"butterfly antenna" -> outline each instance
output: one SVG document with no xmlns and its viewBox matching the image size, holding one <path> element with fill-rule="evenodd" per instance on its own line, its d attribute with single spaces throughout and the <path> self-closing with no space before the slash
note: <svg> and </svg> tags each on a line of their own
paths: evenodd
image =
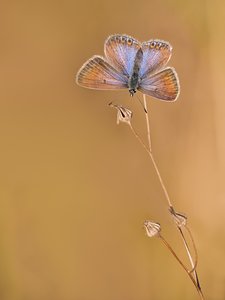
<svg viewBox="0 0 225 300">
<path fill-rule="evenodd" d="M 143 109 L 146 114 L 147 114 L 147 110 L 141 100 L 138 96 L 137 94 L 136 96 Z"/>
</svg>

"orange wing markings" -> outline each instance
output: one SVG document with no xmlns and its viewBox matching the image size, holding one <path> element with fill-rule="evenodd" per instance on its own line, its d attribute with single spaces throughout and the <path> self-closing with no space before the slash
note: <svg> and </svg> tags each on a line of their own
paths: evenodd
<svg viewBox="0 0 225 300">
<path fill-rule="evenodd" d="M 173 68 L 169 67 L 165 69 L 144 79 L 143 80 L 140 84 L 140 85 L 138 89 L 139 90 L 143 93 L 162 100 L 169 101 L 175 101 L 179 95 L 180 90 L 179 81 L 176 72 Z"/>
<path fill-rule="evenodd" d="M 127 88 L 127 84 L 128 80 L 125 76 L 122 75 L 106 61 L 103 57 L 99 56 L 94 56 L 85 63 L 78 72 L 76 79 L 76 82 L 80 85 L 87 88 L 96 89 L 122 89 Z"/>
</svg>

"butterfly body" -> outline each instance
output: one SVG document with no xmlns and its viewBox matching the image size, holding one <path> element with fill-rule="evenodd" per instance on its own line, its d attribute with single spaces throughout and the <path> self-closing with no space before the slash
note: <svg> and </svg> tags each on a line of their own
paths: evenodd
<svg viewBox="0 0 225 300">
<path fill-rule="evenodd" d="M 169 43 L 159 40 L 152 40 L 142 43 L 131 37 L 126 35 L 121 35 L 117 34 L 111 36 L 106 40 L 104 50 L 105 54 L 105 58 L 98 56 L 94 56 L 85 63 L 78 72 L 76 79 L 78 84 L 86 88 L 106 90 L 128 89 L 132 96 L 138 90 L 143 93 L 152 96 L 161 100 L 172 101 L 177 99 L 179 92 L 179 83 L 177 75 L 174 69 L 169 67 L 165 68 L 165 67 L 171 56 L 172 48 Z"/>
<path fill-rule="evenodd" d="M 130 95 L 133 96 L 133 95 L 136 91 L 140 83 L 140 78 L 139 73 L 141 64 L 143 57 L 143 52 L 141 48 L 140 48 L 137 53 L 135 57 L 134 65 L 133 68 L 131 76 L 129 77 L 128 84 Z"/>
</svg>

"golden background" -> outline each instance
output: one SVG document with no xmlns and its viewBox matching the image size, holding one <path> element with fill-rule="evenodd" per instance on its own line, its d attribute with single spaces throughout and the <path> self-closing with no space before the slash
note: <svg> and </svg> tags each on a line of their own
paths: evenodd
<svg viewBox="0 0 225 300">
<path fill-rule="evenodd" d="M 145 127 L 144 114 L 135 96 L 132 100 L 127 91 L 109 92 L 84 89 L 75 85 L 74 76 L 82 64 L 94 54 L 103 55 L 103 44 L 108 35 L 115 33 L 126 33 L 142 41 L 157 38 L 169 41 L 173 47 L 173 55 L 169 65 L 177 69 L 181 85 L 181 93 L 178 101 L 172 104 L 149 99 L 153 151 L 171 198 L 176 209 L 186 214 L 196 242 L 199 254 L 198 272 L 206 299 L 225 300 L 225 190 L 224 186 L 225 140 L 225 85 L 224 81 L 225 59 L 225 5 L 223 1 L 165 1 L 140 0 L 136 1 L 75 1 L 17 1 L 2 0 L 0 15 L 0 138 L 0 189 L 1 193 L 0 226 L 0 299 L 5 300 L 62 300 L 128 300 L 199 299 L 190 280 L 158 238 L 149 239 L 143 228 L 143 220 L 150 219 L 161 223 L 164 236 L 173 244 L 179 255 L 185 259 L 182 243 L 168 214 L 166 202 L 152 165 L 145 152 L 126 125 L 116 126 L 116 112 L 106 105 L 111 101 L 128 106 L 134 113 L 134 126 L 145 139 Z"/>
</svg>

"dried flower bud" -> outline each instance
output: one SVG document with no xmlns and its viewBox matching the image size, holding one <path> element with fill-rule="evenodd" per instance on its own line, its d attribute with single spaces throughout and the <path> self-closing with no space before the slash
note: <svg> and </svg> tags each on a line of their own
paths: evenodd
<svg viewBox="0 0 225 300">
<path fill-rule="evenodd" d="M 150 237 L 158 236 L 161 230 L 161 227 L 159 223 L 157 223 L 149 221 L 145 221 L 144 224 L 144 226 L 146 230 L 147 235 Z"/>
<path fill-rule="evenodd" d="M 187 217 L 183 214 L 176 212 L 173 207 L 170 207 L 169 210 L 173 218 L 173 219 L 178 227 L 182 227 L 186 225 L 187 221 Z"/>
<path fill-rule="evenodd" d="M 110 105 L 109 106 L 113 107 L 117 109 L 117 124 L 120 124 L 118 123 L 123 122 L 128 123 L 129 126 L 130 124 L 130 123 L 132 116 L 132 111 L 131 111 L 128 109 L 120 105 L 114 104 L 112 102 L 108 104 Z"/>
</svg>

